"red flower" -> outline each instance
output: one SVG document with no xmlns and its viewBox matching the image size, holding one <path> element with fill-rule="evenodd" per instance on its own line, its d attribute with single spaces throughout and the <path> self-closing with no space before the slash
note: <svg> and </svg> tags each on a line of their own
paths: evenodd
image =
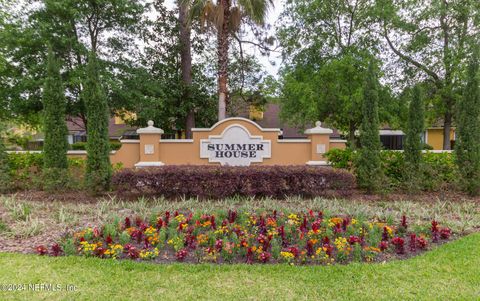
<svg viewBox="0 0 480 301">
<path fill-rule="evenodd" d="M 417 238 L 416 234 L 413 233 L 411 234 L 410 235 L 409 247 L 411 252 L 415 252 L 416 250 Z"/>
<path fill-rule="evenodd" d="M 47 253 L 48 252 L 46 247 L 42 245 L 36 247 L 36 252 L 40 255 L 46 255 Z"/>
<path fill-rule="evenodd" d="M 220 239 L 216 241 L 215 244 L 215 248 L 219 253 L 222 250 L 223 246 L 223 241 Z"/>
<path fill-rule="evenodd" d="M 253 262 L 253 251 L 251 247 L 250 246 L 247 250 L 246 259 L 246 263 L 248 264 L 252 264 Z"/>
<path fill-rule="evenodd" d="M 426 239 L 422 237 L 417 237 L 416 240 L 416 246 L 420 249 L 425 249 L 427 247 L 428 243 Z"/>
<path fill-rule="evenodd" d="M 387 241 L 381 241 L 379 245 L 379 249 L 383 252 L 383 251 L 387 250 L 389 245 Z"/>
<path fill-rule="evenodd" d="M 259 256 L 259 260 L 263 263 L 264 263 L 268 262 L 271 256 L 271 254 L 267 252 L 263 251 L 265 252 L 262 252 Z"/>
<path fill-rule="evenodd" d="M 179 250 L 176 254 L 176 257 L 178 261 L 182 261 L 187 257 L 188 253 L 189 252 L 185 249 L 183 249 Z"/>
<path fill-rule="evenodd" d="M 97 247 L 99 248 L 96 248 L 93 252 L 95 256 L 99 257 L 103 257 L 106 250 L 106 249 L 102 247 Z"/>
<path fill-rule="evenodd" d="M 406 217 L 404 214 L 402 217 L 401 226 L 405 229 L 407 229 L 408 226 Z"/>
<path fill-rule="evenodd" d="M 97 227 L 94 227 L 93 230 L 94 237 L 99 237 L 100 236 L 100 232 Z"/>
<path fill-rule="evenodd" d="M 318 233 L 320 228 L 321 222 L 322 221 L 318 220 L 312 223 L 312 230 L 314 233 Z"/>
<path fill-rule="evenodd" d="M 157 224 L 156 222 L 157 229 L 161 229 L 163 225 L 163 221 L 161 217 L 160 216 L 157 220 Z"/>
<path fill-rule="evenodd" d="M 110 235 L 108 235 L 105 240 L 107 244 L 107 245 L 112 243 L 113 241 L 113 240 Z"/>
<path fill-rule="evenodd" d="M 62 249 L 58 243 L 56 243 L 51 246 L 51 255 L 56 257 L 60 255 L 62 251 Z"/>
<path fill-rule="evenodd" d="M 314 242 L 313 244 L 312 240 L 308 240 L 306 245 L 307 255 L 309 256 L 313 256 L 315 252 L 314 247 Z"/>
<path fill-rule="evenodd" d="M 293 254 L 296 259 L 299 256 L 300 252 L 298 248 L 294 246 L 292 248 L 291 246 L 288 250 L 289 252 Z"/>
<path fill-rule="evenodd" d="M 229 223 L 234 223 L 237 217 L 237 211 L 235 211 L 229 210 L 228 213 L 228 219 Z"/>
<path fill-rule="evenodd" d="M 170 217 L 170 213 L 171 212 L 167 211 L 165 213 L 164 225 L 167 226 L 168 226 Z"/>
<path fill-rule="evenodd" d="M 361 239 L 357 236 L 351 235 L 348 240 L 348 242 L 352 245 L 356 243 L 361 243 Z"/>
<path fill-rule="evenodd" d="M 126 217 L 125 220 L 125 228 L 130 228 L 131 226 L 131 222 L 129 217 Z"/>
<path fill-rule="evenodd" d="M 213 215 L 210 217 L 211 227 L 213 230 L 216 230 L 215 216 Z"/>
<path fill-rule="evenodd" d="M 434 220 L 433 220 L 431 224 L 432 241 L 434 242 L 438 242 L 439 237 L 439 233 L 438 222 Z"/>
<path fill-rule="evenodd" d="M 399 254 L 404 254 L 405 252 L 404 243 L 404 239 L 400 237 L 395 237 L 392 239 L 392 243 L 396 248 L 396 253 Z"/>
<path fill-rule="evenodd" d="M 139 258 L 139 253 L 140 253 L 134 246 L 130 246 L 127 251 L 126 254 L 127 252 L 128 257 L 132 258 L 130 259 L 135 259 Z"/>
<path fill-rule="evenodd" d="M 389 233 L 386 226 L 385 228 L 384 226 L 382 236 L 382 241 L 388 241 L 389 239 Z"/>
<path fill-rule="evenodd" d="M 440 238 L 443 239 L 449 239 L 451 235 L 451 230 L 448 228 L 442 228 L 440 231 Z"/>
</svg>

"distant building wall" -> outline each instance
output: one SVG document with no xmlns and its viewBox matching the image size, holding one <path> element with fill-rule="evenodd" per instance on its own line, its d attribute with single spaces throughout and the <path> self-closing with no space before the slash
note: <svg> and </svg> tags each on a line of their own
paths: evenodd
<svg viewBox="0 0 480 301">
<path fill-rule="evenodd" d="M 443 136 L 444 138 L 443 132 L 443 128 L 430 128 L 426 130 L 426 135 L 425 139 L 427 144 L 431 146 L 434 150 L 443 150 Z M 454 141 L 455 139 L 455 131 L 453 128 L 450 132 L 450 141 Z"/>
</svg>

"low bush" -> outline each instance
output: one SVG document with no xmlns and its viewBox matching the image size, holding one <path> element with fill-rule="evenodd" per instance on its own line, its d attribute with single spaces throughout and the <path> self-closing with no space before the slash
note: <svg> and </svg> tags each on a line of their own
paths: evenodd
<svg viewBox="0 0 480 301">
<path fill-rule="evenodd" d="M 455 162 L 455 157 L 453 153 L 439 153 L 427 152 L 422 154 L 422 165 L 420 169 L 420 174 L 416 175 L 418 178 L 418 188 L 428 191 L 435 191 L 446 187 L 451 188 L 457 186 L 458 172 Z M 385 177 L 387 178 L 388 184 L 391 188 L 405 188 L 406 182 L 406 169 L 404 153 L 400 151 L 392 151 L 386 150 L 381 152 L 381 164 Z M 349 149 L 343 150 L 337 149 L 333 149 L 326 154 L 327 159 L 334 168 L 345 169 L 353 171 L 353 163 L 356 153 Z"/>
<path fill-rule="evenodd" d="M 55 183 L 46 182 L 43 175 L 44 159 L 43 153 L 33 153 L 27 152 L 25 153 L 9 153 L 7 157 L 7 161 L 10 177 L 12 190 L 28 189 L 35 188 L 44 188 L 44 186 L 54 185 Z M 83 177 L 84 169 L 84 160 L 80 158 L 68 158 L 69 174 L 62 176 L 70 178 L 67 180 L 70 182 L 69 186 L 76 186 L 74 179 L 79 179 Z"/>
<path fill-rule="evenodd" d="M 72 150 L 86 150 L 86 147 L 87 143 L 85 142 L 76 142 L 70 146 Z M 122 145 L 121 142 L 115 141 L 110 141 L 110 150 L 116 150 L 120 149 Z"/>
<path fill-rule="evenodd" d="M 350 172 L 323 167 L 285 166 L 239 167 L 201 166 L 166 166 L 157 168 L 137 170 L 124 170 L 115 174 L 112 181 L 114 186 L 119 192 L 128 194 L 173 197 L 181 197 L 222 198 L 238 195 L 247 196 L 264 196 L 282 198 L 286 196 L 307 196 L 348 195 L 355 187 L 354 177 Z"/>
</svg>

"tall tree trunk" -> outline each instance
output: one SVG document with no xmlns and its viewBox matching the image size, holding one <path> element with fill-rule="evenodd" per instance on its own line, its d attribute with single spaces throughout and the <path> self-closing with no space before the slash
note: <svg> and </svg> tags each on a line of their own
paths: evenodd
<svg viewBox="0 0 480 301">
<path fill-rule="evenodd" d="M 179 3 L 179 23 L 180 23 L 181 65 L 182 79 L 184 87 L 183 101 L 187 102 L 190 107 L 191 97 L 192 73 L 191 39 L 191 27 L 189 19 L 188 20 L 189 8 L 188 3 Z M 187 140 L 192 138 L 192 133 L 191 129 L 195 127 L 195 112 L 193 106 L 191 106 L 187 113 L 185 129 L 186 129 L 186 136 Z"/>
<path fill-rule="evenodd" d="M 222 120 L 226 118 L 226 107 L 228 100 L 228 63 L 229 41 L 229 30 L 230 8 L 230 0 L 221 0 L 221 4 L 223 5 L 224 13 L 223 19 L 222 26 L 218 28 L 217 47 L 218 63 L 218 91 L 219 95 L 218 106 L 218 119 Z"/>
<path fill-rule="evenodd" d="M 444 122 L 443 137 L 444 135 L 443 144 L 443 149 L 446 150 L 450 150 L 451 148 L 450 136 L 452 121 L 452 116 L 451 111 L 448 107 L 444 117 Z"/>
<path fill-rule="evenodd" d="M 355 124 L 351 121 L 350 121 L 349 125 L 348 142 L 349 143 L 351 148 L 356 148 L 357 146 L 356 142 L 355 132 L 357 129 Z"/>
</svg>

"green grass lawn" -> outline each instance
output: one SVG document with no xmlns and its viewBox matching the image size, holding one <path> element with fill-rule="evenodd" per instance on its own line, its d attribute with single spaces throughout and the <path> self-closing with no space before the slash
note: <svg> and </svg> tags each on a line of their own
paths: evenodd
<svg viewBox="0 0 480 301">
<path fill-rule="evenodd" d="M 111 260 L 89 259 L 78 257 L 64 257 L 56 258 L 6 253 L 0 254 L 0 284 L 13 283 L 33 283 L 74 284 L 78 289 L 74 292 L 0 292 L 0 300 L 34 299 L 59 300 L 71 299 L 80 300 L 186 300 L 246 300 L 399 300 L 480 300 L 480 233 L 476 233 L 440 247 L 432 251 L 412 259 L 381 264 L 358 264 L 327 266 L 249 265 L 190 265 L 184 264 L 158 265 L 126 261 L 120 262 Z"/>
</svg>

